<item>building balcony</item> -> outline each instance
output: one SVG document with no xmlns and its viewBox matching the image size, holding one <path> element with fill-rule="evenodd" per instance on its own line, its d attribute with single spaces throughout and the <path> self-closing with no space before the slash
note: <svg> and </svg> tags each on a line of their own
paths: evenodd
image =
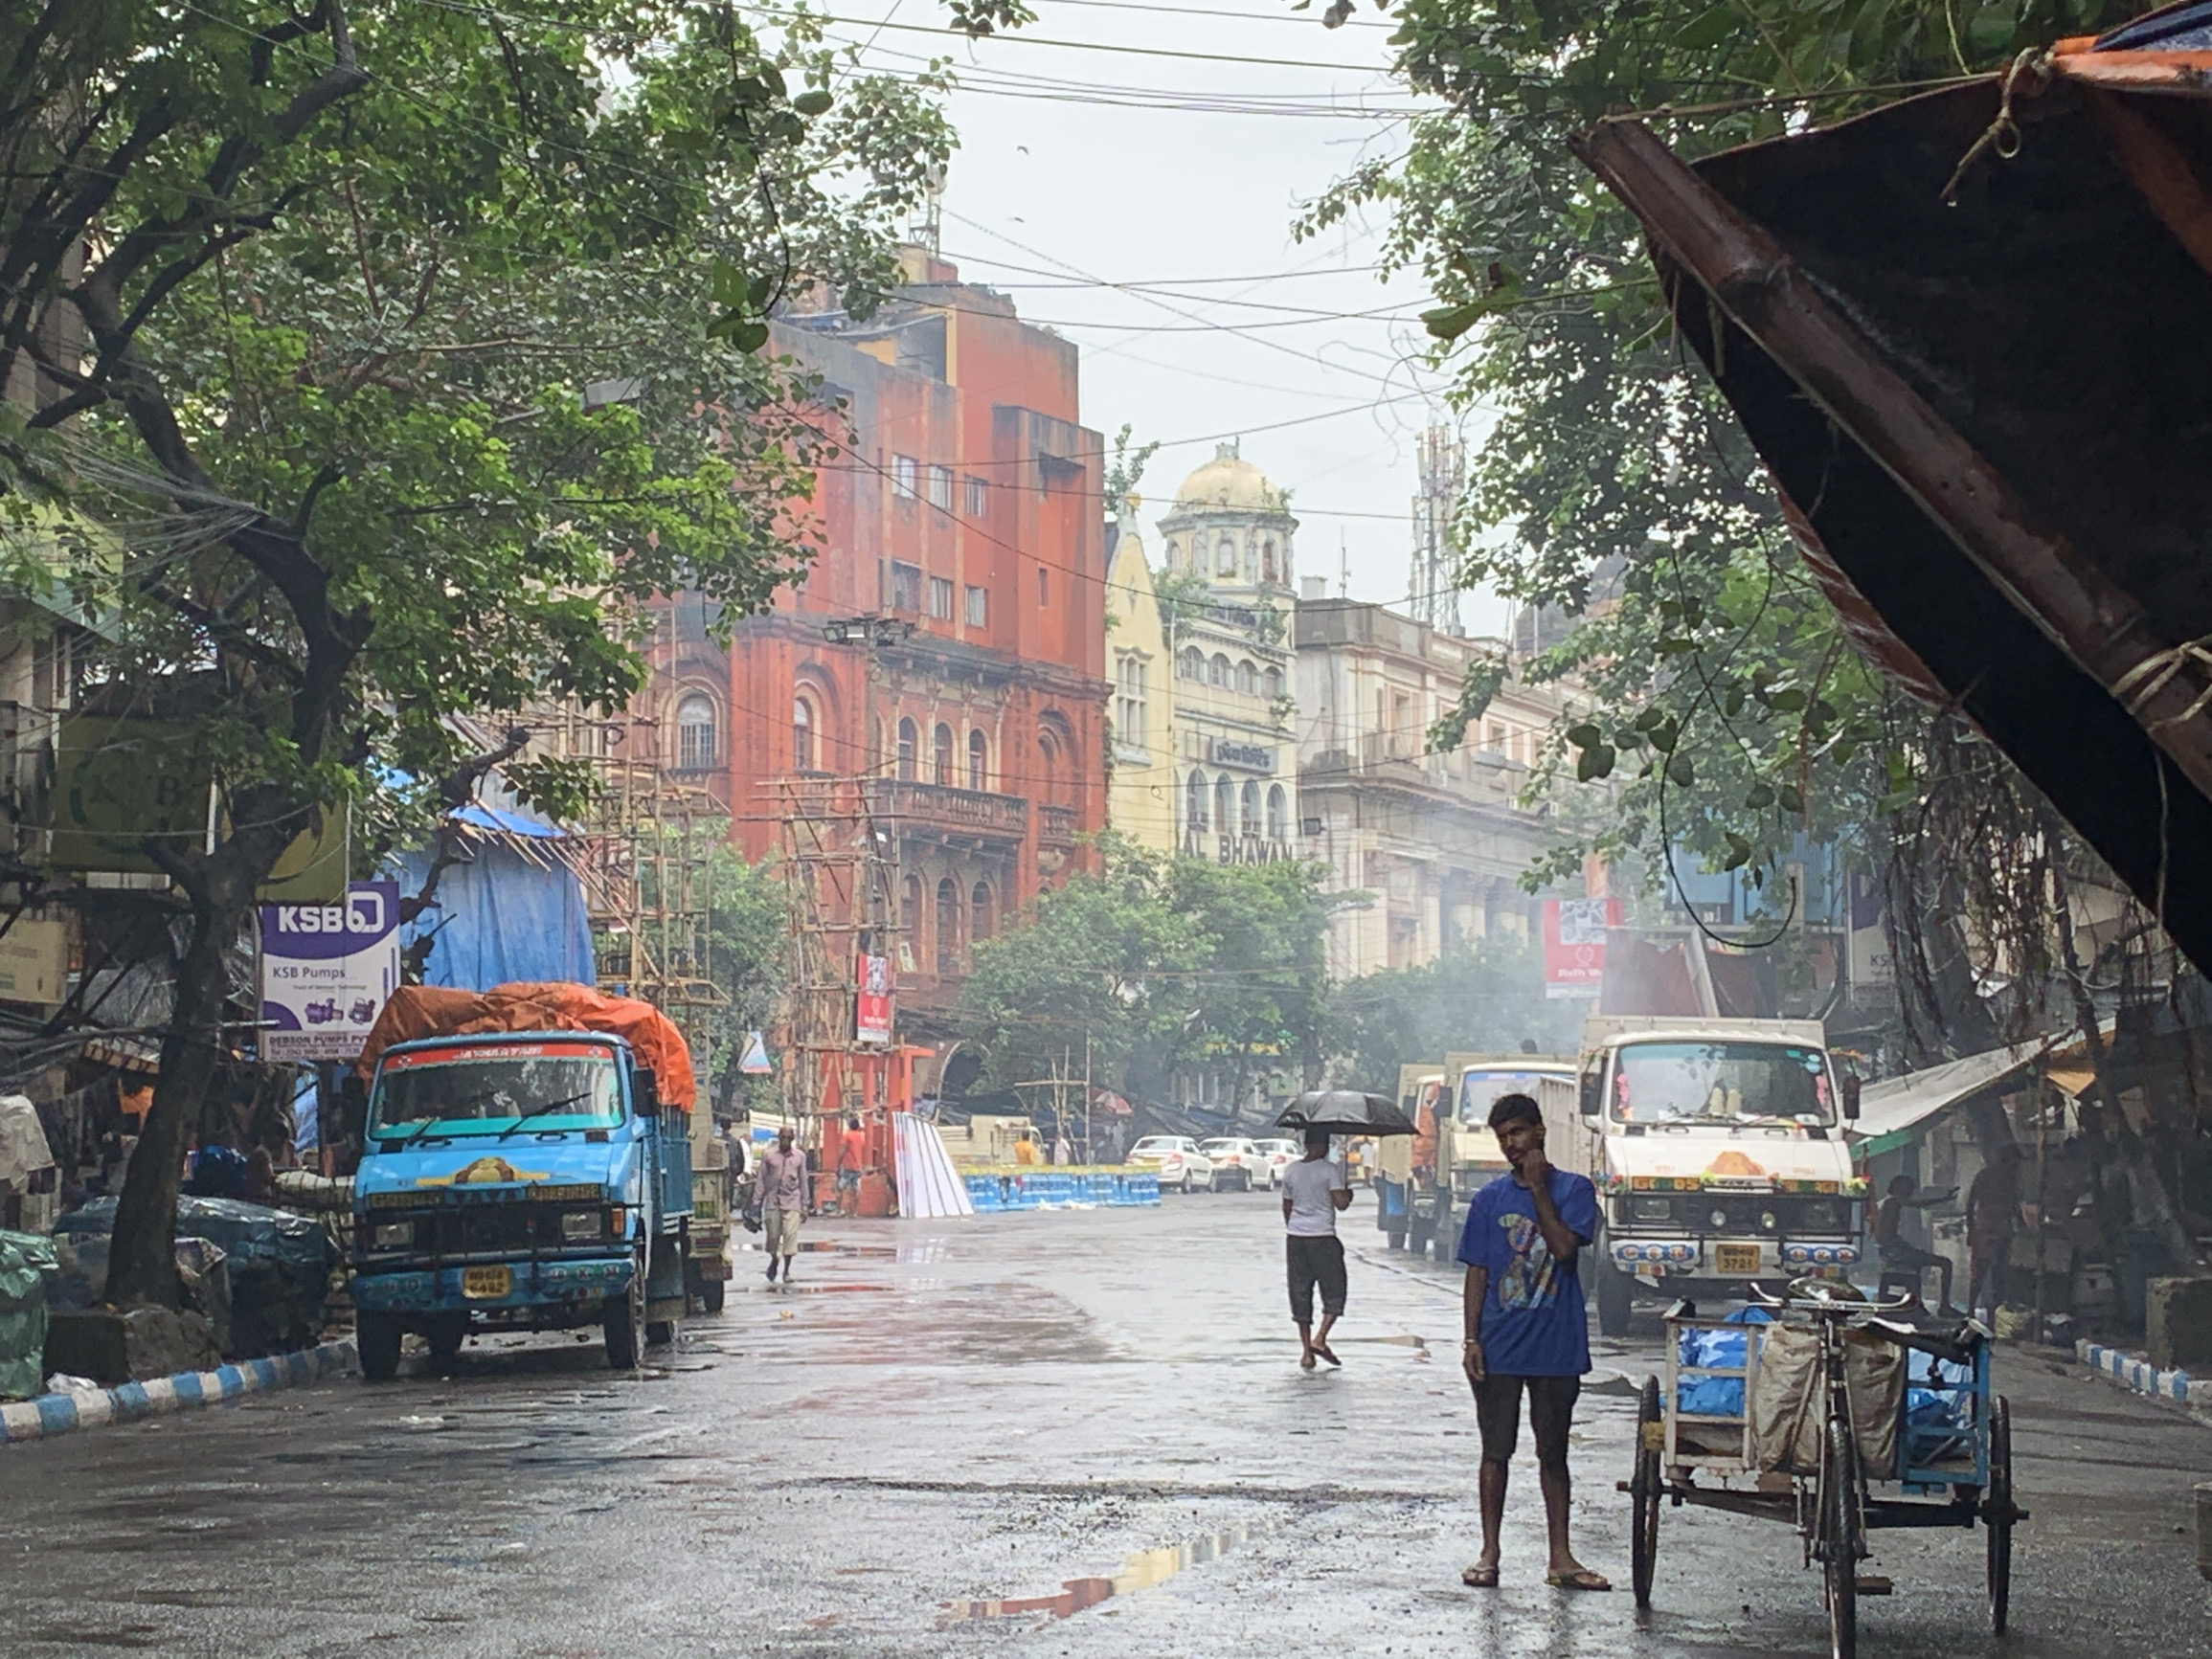
<svg viewBox="0 0 2212 1659">
<path fill-rule="evenodd" d="M 1038 839 L 1040 847 L 1065 849 L 1072 846 L 1077 829 L 1077 816 L 1074 808 L 1040 802 L 1037 807 L 1039 820 Z"/>
<path fill-rule="evenodd" d="M 869 809 L 878 816 L 894 819 L 902 836 L 937 840 L 953 845 L 1011 847 L 1027 838 L 1029 803 L 1022 797 L 910 780 L 877 778 L 868 785 Z"/>
</svg>

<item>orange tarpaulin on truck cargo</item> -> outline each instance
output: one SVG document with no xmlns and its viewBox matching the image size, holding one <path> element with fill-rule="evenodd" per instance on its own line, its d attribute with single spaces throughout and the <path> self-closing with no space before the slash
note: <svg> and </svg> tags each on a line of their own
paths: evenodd
<svg viewBox="0 0 2212 1659">
<path fill-rule="evenodd" d="M 392 996 L 368 1035 L 356 1065 L 364 1076 L 371 1074 L 386 1047 L 421 1038 L 542 1031 L 584 1031 L 618 1035 L 628 1041 L 643 1064 L 654 1069 L 659 1099 L 686 1111 L 693 1110 L 696 1084 L 687 1045 L 679 1030 L 662 1012 L 640 1000 L 608 996 L 578 984 L 517 982 L 500 985 L 483 993 L 421 986 L 402 987 Z"/>
</svg>

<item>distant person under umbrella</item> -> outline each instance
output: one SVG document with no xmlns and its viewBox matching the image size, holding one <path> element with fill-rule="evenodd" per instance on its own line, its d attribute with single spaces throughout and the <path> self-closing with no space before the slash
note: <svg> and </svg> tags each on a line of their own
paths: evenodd
<svg viewBox="0 0 2212 1659">
<path fill-rule="evenodd" d="M 1347 1289 L 1343 1249 L 1336 1231 L 1336 1215 L 1348 1207 L 1353 1197 L 1343 1168 L 1328 1159 L 1330 1135 L 1325 1129 L 1307 1129 L 1303 1159 L 1287 1167 L 1282 1179 L 1282 1206 L 1286 1228 L 1286 1257 L 1291 1311 L 1301 1339 L 1300 1368 L 1314 1370 L 1318 1357 L 1335 1367 L 1342 1364 L 1327 1343 L 1328 1334 L 1344 1310 Z M 1313 1328 L 1312 1302 L 1318 1285 L 1323 1312 L 1318 1333 Z"/>
</svg>

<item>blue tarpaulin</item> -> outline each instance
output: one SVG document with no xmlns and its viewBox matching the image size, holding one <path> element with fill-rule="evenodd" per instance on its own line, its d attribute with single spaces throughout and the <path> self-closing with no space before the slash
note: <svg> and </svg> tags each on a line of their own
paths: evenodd
<svg viewBox="0 0 2212 1659">
<path fill-rule="evenodd" d="M 503 983 L 560 981 L 593 984 L 596 975 L 587 909 L 580 881 L 573 870 L 547 849 L 528 855 L 503 837 L 512 835 L 543 842 L 557 838 L 561 832 L 512 814 L 471 806 L 459 815 L 465 823 L 504 833 L 467 837 L 471 862 L 448 866 L 441 874 L 432 907 L 400 930 L 403 948 L 431 930 L 437 935 L 425 965 L 424 984 L 482 992 Z M 392 862 L 404 897 L 420 891 L 434 855 L 428 848 L 397 855 Z"/>
</svg>

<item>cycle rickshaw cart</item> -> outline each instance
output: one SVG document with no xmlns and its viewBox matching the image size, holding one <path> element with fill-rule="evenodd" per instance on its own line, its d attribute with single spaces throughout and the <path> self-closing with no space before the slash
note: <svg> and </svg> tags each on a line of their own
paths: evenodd
<svg viewBox="0 0 2212 1659">
<path fill-rule="evenodd" d="M 1804 1540 L 1806 1564 L 1821 1569 L 1835 1659 L 1855 1659 L 1858 1594 L 1887 1594 L 1889 1583 L 1859 1575 L 1873 1529 L 1984 1527 L 1989 1612 L 1997 1634 L 2006 1629 L 2012 1530 L 2027 1514 L 2014 1502 L 2008 1402 L 1991 1389 L 1989 1335 L 1977 1324 L 1932 1320 L 1913 1301 L 1868 1303 L 1828 1281 L 1802 1281 L 1783 1299 L 1753 1291 L 1741 1312 L 1703 1317 L 1686 1302 L 1667 1313 L 1665 1378 L 1647 1379 L 1641 1392 L 1634 1477 L 1620 1488 L 1632 1496 L 1632 1580 L 1638 1607 L 1650 1606 L 1661 1504 L 1690 1504 L 1792 1523 Z"/>
</svg>

